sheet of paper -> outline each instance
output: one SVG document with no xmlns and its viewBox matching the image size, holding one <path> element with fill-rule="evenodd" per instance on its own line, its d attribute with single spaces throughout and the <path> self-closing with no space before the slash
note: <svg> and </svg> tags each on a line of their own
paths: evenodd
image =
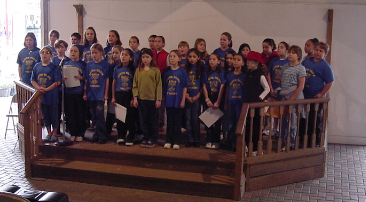
<svg viewBox="0 0 366 202">
<path fill-rule="evenodd" d="M 219 109 L 214 109 L 211 107 L 209 108 L 199 116 L 199 117 L 206 126 L 209 127 L 213 125 L 216 121 L 224 115 L 224 113 Z"/>
<path fill-rule="evenodd" d="M 125 123 L 126 116 L 127 112 L 127 108 L 124 107 L 118 104 L 116 104 L 115 108 L 115 112 L 116 118 Z"/>
<path fill-rule="evenodd" d="M 64 65 L 63 68 L 63 75 L 68 78 L 65 81 L 66 88 L 67 87 L 75 87 L 80 86 L 80 80 L 74 77 L 75 76 L 79 74 L 79 73 L 76 67 L 71 65 Z"/>
</svg>

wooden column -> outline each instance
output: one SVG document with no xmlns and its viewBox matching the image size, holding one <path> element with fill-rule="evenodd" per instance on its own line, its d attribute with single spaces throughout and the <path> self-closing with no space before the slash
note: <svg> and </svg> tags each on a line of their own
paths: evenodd
<svg viewBox="0 0 366 202">
<path fill-rule="evenodd" d="M 326 43 L 329 45 L 330 49 L 330 50 L 326 57 L 326 61 L 330 64 L 331 64 L 332 41 L 333 22 L 333 9 L 328 9 L 328 13 L 327 28 L 326 39 Z"/>
<path fill-rule="evenodd" d="M 78 15 L 78 32 L 82 37 L 83 35 L 83 11 L 84 9 L 82 4 L 77 4 L 73 5 L 75 8 Z"/>
</svg>

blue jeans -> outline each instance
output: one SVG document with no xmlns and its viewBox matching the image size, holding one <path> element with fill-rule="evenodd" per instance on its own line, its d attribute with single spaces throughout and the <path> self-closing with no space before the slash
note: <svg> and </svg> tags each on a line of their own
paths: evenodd
<svg viewBox="0 0 366 202">
<path fill-rule="evenodd" d="M 283 119 L 282 120 L 282 126 L 281 133 L 282 145 L 280 146 L 284 147 L 286 146 L 288 133 L 288 127 L 290 123 L 290 146 L 292 149 L 295 148 L 295 143 L 297 132 L 297 118 L 296 107 L 294 107 L 293 111 L 291 114 L 292 116 L 290 121 L 289 118 L 289 114 Z"/>
<path fill-rule="evenodd" d="M 53 128 L 58 128 L 59 126 L 58 109 L 58 104 L 51 105 L 41 104 L 41 108 L 44 124 L 47 127 L 51 127 L 51 124 Z"/>
<path fill-rule="evenodd" d="M 159 109 L 155 107 L 155 105 L 156 101 L 138 99 L 138 107 L 140 122 L 140 126 L 141 130 L 144 135 L 143 140 L 145 142 L 149 141 L 155 144 L 158 139 L 158 123 L 159 125 L 158 117 L 159 113 L 158 112 Z"/>
<path fill-rule="evenodd" d="M 236 148 L 236 142 L 237 138 L 235 134 L 235 133 L 240 116 L 243 102 L 240 100 L 230 101 L 229 99 L 228 104 L 228 120 L 227 125 L 228 137 L 227 141 L 228 145 L 232 148 Z"/>
<path fill-rule="evenodd" d="M 181 132 L 182 114 L 183 110 L 182 108 L 168 107 L 166 108 L 167 116 L 167 124 L 166 139 L 166 143 L 177 144 L 179 145 L 181 140 L 182 132 Z"/>
<path fill-rule="evenodd" d="M 185 105 L 186 125 L 186 127 L 188 142 L 200 142 L 200 129 L 199 127 L 200 123 L 198 118 L 199 116 L 199 112 L 200 108 L 199 99 L 194 102 L 195 103 L 186 102 Z"/>
<path fill-rule="evenodd" d="M 105 125 L 104 110 L 104 101 L 89 101 L 91 116 L 92 114 L 92 120 L 95 127 L 95 133 L 94 133 L 92 138 L 94 139 L 105 140 L 107 139 L 106 124 Z"/>
</svg>

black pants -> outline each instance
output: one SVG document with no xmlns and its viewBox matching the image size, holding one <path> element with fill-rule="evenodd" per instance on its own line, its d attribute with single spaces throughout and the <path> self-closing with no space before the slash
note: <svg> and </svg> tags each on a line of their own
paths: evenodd
<svg viewBox="0 0 366 202">
<path fill-rule="evenodd" d="M 116 118 L 117 124 L 118 138 L 121 139 L 126 139 L 127 130 L 128 132 L 129 130 L 129 134 L 127 137 L 127 141 L 132 143 L 135 137 L 136 130 L 135 123 L 136 117 L 138 112 L 136 108 L 130 106 L 130 103 L 133 97 L 132 92 L 128 91 L 129 92 L 116 92 L 115 96 L 116 102 L 117 103 L 127 108 L 127 112 L 126 116 L 125 123 L 117 119 Z"/>
<path fill-rule="evenodd" d="M 166 139 L 166 143 L 177 144 L 179 145 L 181 140 L 182 133 L 181 130 L 182 116 L 183 108 L 168 107 L 166 108 L 167 118 L 167 122 Z"/>
<path fill-rule="evenodd" d="M 308 129 L 307 133 L 308 137 L 308 145 L 306 146 L 310 147 L 311 146 L 311 142 L 312 134 L 315 126 L 316 141 L 316 145 L 320 145 L 320 141 L 322 129 L 322 121 L 323 105 L 321 104 L 319 104 L 319 108 L 317 112 L 315 110 L 315 104 L 310 104 L 310 108 L 308 121 L 306 124 L 306 120 L 305 118 L 301 118 L 300 121 L 299 131 L 300 143 L 302 143 L 304 139 L 306 125 L 307 123 Z M 316 124 L 314 127 L 314 116 L 316 114 Z"/>
<path fill-rule="evenodd" d="M 260 108 L 256 108 L 255 111 L 255 113 L 253 119 L 253 130 L 252 137 L 253 147 L 253 151 L 257 151 L 258 150 L 257 146 L 258 146 L 259 137 L 260 129 L 260 118 L 261 120 L 260 113 Z M 251 124 L 250 109 L 246 120 L 246 128 L 245 141 L 247 146 L 249 147 L 249 143 L 250 129 L 251 129 L 250 124 Z"/>
<path fill-rule="evenodd" d="M 72 136 L 82 136 L 85 132 L 85 122 L 83 121 L 85 116 L 83 94 L 72 94 L 66 93 L 65 96 L 65 112 L 67 120 L 67 125 L 69 132 Z"/>
</svg>

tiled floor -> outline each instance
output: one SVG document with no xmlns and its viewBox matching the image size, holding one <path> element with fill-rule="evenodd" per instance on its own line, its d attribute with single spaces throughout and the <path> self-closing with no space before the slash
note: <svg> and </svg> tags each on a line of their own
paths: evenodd
<svg viewBox="0 0 366 202">
<path fill-rule="evenodd" d="M 25 178 L 24 173 L 23 158 L 18 149 L 14 147 L 17 139 L 15 134 L 10 130 L 5 140 L 4 137 L 6 122 L 5 113 L 6 115 L 11 98 L 0 98 L 0 104 L 5 107 L 0 108 L 0 186 L 13 184 L 29 190 L 35 190 L 58 191 L 68 194 L 70 201 L 84 202 L 97 201 L 101 202 L 137 201 L 190 201 L 194 202 L 201 201 L 230 201 L 230 200 L 184 195 L 166 193 L 97 185 L 37 178 Z M 366 201 L 366 146 L 334 145 L 329 145 L 327 155 L 327 165 L 325 177 L 317 180 L 308 181 L 246 193 L 244 201 Z"/>
</svg>

